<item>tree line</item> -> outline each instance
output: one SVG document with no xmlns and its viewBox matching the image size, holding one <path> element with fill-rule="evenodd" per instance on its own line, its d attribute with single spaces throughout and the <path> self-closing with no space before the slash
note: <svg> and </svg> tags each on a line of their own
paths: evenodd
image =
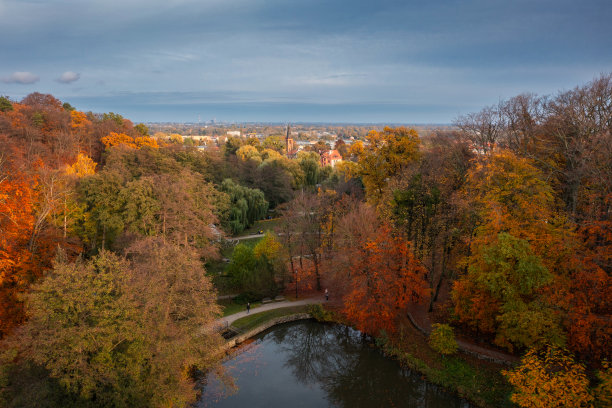
<svg viewBox="0 0 612 408">
<path fill-rule="evenodd" d="M 583 86 L 552 96 L 521 95 L 456 120 L 455 128 L 421 138 L 414 129 L 390 128 L 371 132 L 353 161 L 344 163 L 339 170 L 341 177 L 363 186 L 364 200 L 322 187 L 317 192 L 305 193 L 279 209 L 284 218 L 279 237 L 288 249 L 290 268 L 319 287 L 322 280 L 341 301 L 341 310 L 358 328 L 373 334 L 397 332 L 406 321 L 406 312 L 417 303 L 438 323 L 454 327 L 454 331 L 519 355 L 526 353 L 524 365 L 507 376 L 516 389 L 512 400 L 523 406 L 535 406 L 525 401 L 556 401 L 566 406 L 592 405 L 595 394 L 601 402 L 610 396 L 611 372 L 608 365 L 612 335 L 611 197 L 612 189 L 612 76 L 608 73 Z M 564 379 L 551 374 L 563 360 Z M 564 387 L 572 387 L 574 395 L 565 394 Z"/>
<path fill-rule="evenodd" d="M 0 334 L 3 344 L 0 397 L 7 406 L 28 405 L 36 395 L 46 395 L 50 405 L 185 405 L 196 399 L 195 382 L 200 372 L 217 368 L 211 356 L 220 338 L 202 329 L 219 315 L 215 291 L 203 265 L 218 256 L 223 235 L 239 233 L 270 214 L 280 216 L 276 234 L 268 234 L 257 246 L 238 245 L 227 269 L 236 289 L 264 294 L 282 291 L 329 289 L 345 318 L 367 334 L 393 336 L 402 330 L 408 311 L 419 310 L 435 321 L 437 343 L 455 333 L 485 342 L 525 358 L 506 376 L 515 389 L 512 400 L 523 407 L 535 400 L 552 407 L 550 398 L 565 405 L 588 405 L 608 399 L 612 374 L 608 365 L 612 335 L 611 308 L 612 76 L 608 73 L 587 84 L 552 96 L 521 95 L 456 120 L 455 126 L 425 135 L 404 127 L 372 130 L 364 140 L 349 147 L 336 143 L 345 160 L 333 168 L 320 166 L 316 152 L 302 152 L 290 160 L 281 141 L 230 138 L 220 151 L 203 151 L 151 137 L 145 125 L 135 125 L 118 114 L 81 112 L 49 95 L 32 94 L 18 102 L 0 97 Z"/>
</svg>

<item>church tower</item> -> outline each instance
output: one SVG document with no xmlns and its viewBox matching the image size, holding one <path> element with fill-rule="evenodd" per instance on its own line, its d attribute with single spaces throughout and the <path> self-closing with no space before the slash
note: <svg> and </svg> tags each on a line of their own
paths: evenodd
<svg viewBox="0 0 612 408">
<path fill-rule="evenodd" d="M 286 131 L 286 155 L 287 157 L 291 157 L 292 152 L 294 149 L 294 142 L 292 138 L 290 138 L 290 124 L 287 124 Z"/>
</svg>

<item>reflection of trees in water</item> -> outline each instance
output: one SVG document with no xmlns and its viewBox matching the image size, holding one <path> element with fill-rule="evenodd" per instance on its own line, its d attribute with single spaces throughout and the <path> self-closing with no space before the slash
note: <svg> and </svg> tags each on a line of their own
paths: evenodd
<svg viewBox="0 0 612 408">
<path fill-rule="evenodd" d="M 213 406 L 220 401 L 240 391 L 234 380 L 241 373 L 250 370 L 256 370 L 261 365 L 263 365 L 261 355 L 261 343 L 248 338 L 247 340 L 238 347 L 230 350 L 227 355 L 223 360 L 223 365 L 215 371 L 210 372 L 203 378 L 199 382 L 199 386 L 202 388 L 203 392 L 195 406 L 202 408 Z"/>
<path fill-rule="evenodd" d="M 356 363 L 358 356 L 360 333 L 345 326 L 317 324 L 302 324 L 289 328 L 281 333 L 275 339 L 281 346 L 288 356 L 285 366 L 291 368 L 295 377 L 301 382 L 310 385 L 321 382 L 322 378 L 330 378 L 345 372 L 350 372 Z"/>
<path fill-rule="evenodd" d="M 440 388 L 421 379 L 421 375 L 400 368 L 395 361 L 381 357 L 375 350 L 370 349 L 374 346 L 362 337 L 360 332 L 341 325 L 327 325 L 315 323 L 303 323 L 298 325 L 285 327 L 272 333 L 272 337 L 288 355 L 285 365 L 290 368 L 298 381 L 310 385 L 318 384 L 327 393 L 327 397 L 331 404 L 340 407 L 383 407 L 402 406 L 431 407 L 456 407 L 469 406 L 458 401 L 451 401 Z"/>
</svg>

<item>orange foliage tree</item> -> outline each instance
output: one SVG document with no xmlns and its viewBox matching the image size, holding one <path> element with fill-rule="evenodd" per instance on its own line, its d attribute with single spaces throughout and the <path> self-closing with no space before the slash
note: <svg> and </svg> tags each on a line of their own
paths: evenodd
<svg viewBox="0 0 612 408">
<path fill-rule="evenodd" d="M 392 332 L 396 330 L 398 318 L 402 316 L 410 302 L 420 302 L 427 298 L 429 291 L 425 277 L 426 271 L 414 257 L 410 248 L 410 243 L 401 237 L 393 236 L 389 227 L 381 227 L 372 238 L 351 249 L 349 268 L 346 272 L 349 283 L 348 291 L 344 297 L 344 312 L 349 319 L 355 322 L 359 329 L 369 333 L 375 333 L 382 329 Z"/>
<path fill-rule="evenodd" d="M 91 121 L 90 121 L 85 113 L 78 111 L 75 110 L 71 111 L 70 110 L 71 128 L 77 130 L 82 130 L 86 128 L 91 125 Z"/>
<path fill-rule="evenodd" d="M 512 344 L 527 346 L 545 340 L 549 334 L 559 341 L 559 317 L 542 293 L 552 281 L 561 264 L 567 262 L 572 252 L 571 230 L 556 216 L 552 188 L 546 183 L 541 173 L 528 159 L 520 158 L 507 151 L 497 151 L 487 157 L 468 173 L 466 194 L 472 202 L 480 224 L 474 232 L 471 242 L 467 273 L 455 282 L 453 290 L 454 309 L 459 321 L 482 332 L 495 334 L 497 343 L 512 349 Z"/>
<path fill-rule="evenodd" d="M 586 207 L 586 219 L 582 221 L 578 230 L 578 235 L 582 240 L 581 250 L 575 253 L 572 271 L 564 282 L 564 290 L 560 295 L 568 311 L 568 328 L 569 346 L 579 355 L 595 359 L 612 358 L 612 351 L 609 346 L 612 342 L 612 321 L 610 317 L 612 313 L 612 220 L 609 215 L 612 210 L 612 193 L 599 195 L 592 194 Z"/>
<path fill-rule="evenodd" d="M 22 305 L 18 298 L 18 294 L 23 291 L 28 282 L 28 272 L 31 261 L 31 253 L 28 245 L 34 226 L 33 203 L 35 199 L 33 188 L 35 181 L 17 169 L 0 155 L 0 338 L 23 319 Z"/>
<path fill-rule="evenodd" d="M 480 222 L 471 239 L 467 273 L 455 282 L 453 292 L 455 311 L 459 321 L 482 332 L 495 334 L 497 343 L 512 349 L 512 344 L 527 346 L 545 341 L 562 340 L 558 329 L 563 326 L 570 348 L 579 355 L 597 359 L 609 356 L 609 343 L 612 339 L 612 322 L 608 319 L 612 309 L 612 278 L 598 265 L 605 265 L 607 232 L 606 217 L 591 222 L 578 233 L 556 205 L 554 191 L 530 159 L 518 157 L 507 151 L 495 151 L 469 172 L 466 193 Z M 507 234 L 521 244 L 504 244 L 499 241 L 500 234 Z M 498 286 L 500 276 L 504 276 L 504 285 Z M 599 211 L 608 207 L 599 201 Z M 526 291 L 526 284 L 532 288 Z M 517 293 L 519 297 L 508 296 Z"/>
</svg>

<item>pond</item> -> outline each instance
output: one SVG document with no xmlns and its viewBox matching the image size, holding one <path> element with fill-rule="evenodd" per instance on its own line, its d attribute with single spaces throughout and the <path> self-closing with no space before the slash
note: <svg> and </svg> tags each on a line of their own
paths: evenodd
<svg viewBox="0 0 612 408">
<path fill-rule="evenodd" d="M 301 321 L 276 326 L 254 337 L 250 343 L 240 348 L 237 353 L 223 364 L 235 381 L 237 389 L 232 395 L 223 395 L 218 380 L 210 378 L 196 407 L 245 407 L 249 408 L 302 407 L 390 407 L 467 408 L 471 406 L 468 402 L 423 379 L 420 374 L 403 368 L 395 361 L 386 357 L 366 338 L 358 331 L 342 325 L 323 324 L 313 321 Z"/>
</svg>

